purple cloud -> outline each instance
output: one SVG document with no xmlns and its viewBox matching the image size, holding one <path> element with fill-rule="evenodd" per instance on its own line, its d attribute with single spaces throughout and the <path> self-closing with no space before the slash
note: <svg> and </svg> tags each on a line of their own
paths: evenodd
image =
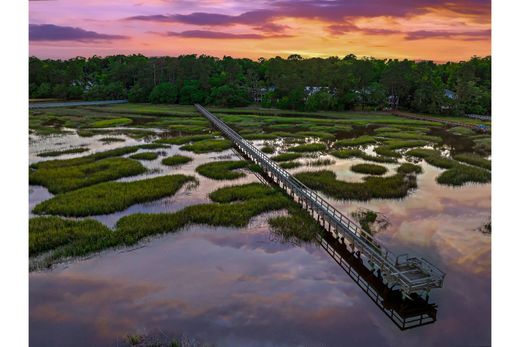
<svg viewBox="0 0 520 347">
<path fill-rule="evenodd" d="M 465 32 L 460 32 L 438 31 L 429 31 L 423 30 L 411 32 L 407 32 L 405 38 L 408 40 L 417 40 L 433 38 L 462 38 L 468 41 L 483 40 L 487 39 L 491 37 L 491 30 L 486 30 L 475 31 Z"/>
<path fill-rule="evenodd" d="M 164 35 L 171 36 L 187 38 L 194 38 L 217 39 L 262 39 L 277 38 L 281 38 L 292 37 L 288 35 L 263 35 L 250 33 L 246 34 L 237 34 L 221 32 L 214 31 L 198 30 L 187 30 L 189 31 L 177 32 L 168 32 Z"/>
<path fill-rule="evenodd" d="M 128 36 L 120 35 L 101 34 L 93 31 L 88 31 L 77 27 L 59 26 L 51 24 L 43 24 L 39 25 L 35 24 L 29 24 L 29 41 L 68 41 L 91 42 L 117 40 L 126 39 L 130 38 Z"/>
</svg>

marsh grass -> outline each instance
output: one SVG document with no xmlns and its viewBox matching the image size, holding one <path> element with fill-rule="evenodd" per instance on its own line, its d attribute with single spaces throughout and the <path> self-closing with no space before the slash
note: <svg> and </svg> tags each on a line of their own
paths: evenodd
<svg viewBox="0 0 520 347">
<path fill-rule="evenodd" d="M 491 172 L 487 170 L 472 166 L 459 164 L 445 171 L 440 175 L 436 179 L 439 184 L 454 186 L 459 186 L 469 182 L 480 183 L 487 183 L 491 181 Z"/>
<path fill-rule="evenodd" d="M 458 165 L 456 161 L 446 157 L 443 157 L 438 151 L 430 149 L 413 149 L 406 152 L 407 155 L 421 158 L 431 165 L 441 168 L 448 169 Z"/>
<path fill-rule="evenodd" d="M 34 256 L 57 248 L 65 245 L 78 243 L 81 248 L 79 252 L 84 251 L 88 251 L 88 247 L 96 246 L 94 244 L 89 245 L 90 240 L 94 241 L 102 239 L 110 234 L 111 230 L 100 222 L 91 219 L 79 220 L 68 220 L 57 217 L 50 217 L 38 217 L 29 219 L 29 255 Z"/>
<path fill-rule="evenodd" d="M 428 144 L 428 142 L 423 140 L 395 140 L 391 139 L 393 140 L 386 140 L 384 146 L 389 149 L 392 150 L 407 148 L 420 147 L 424 146 Z"/>
<path fill-rule="evenodd" d="M 165 144 L 153 143 L 147 143 L 149 144 L 144 144 L 136 146 L 142 149 L 159 149 L 170 148 L 170 145 Z"/>
<path fill-rule="evenodd" d="M 214 139 L 214 135 L 205 134 L 203 135 L 198 135 L 182 136 L 171 138 L 163 138 L 156 141 L 156 143 L 161 144 L 165 144 L 182 145 L 187 144 L 191 142 L 195 142 L 200 141 Z"/>
<path fill-rule="evenodd" d="M 158 153 L 154 152 L 142 152 L 140 153 L 134 154 L 129 157 L 129 158 L 139 160 L 145 160 L 149 161 L 154 160 L 158 158 Z"/>
<path fill-rule="evenodd" d="M 282 168 L 285 169 L 289 169 L 296 168 L 302 166 L 302 163 L 301 163 L 297 161 L 288 161 L 286 162 L 282 162 L 278 165 Z"/>
<path fill-rule="evenodd" d="M 105 138 L 101 138 L 99 141 L 105 144 L 117 142 L 125 142 L 125 139 L 121 138 L 113 137 L 103 137 Z"/>
<path fill-rule="evenodd" d="M 364 174 L 377 175 L 382 175 L 386 173 L 387 172 L 387 168 L 383 166 L 374 164 L 362 163 L 363 164 L 358 164 L 351 166 L 351 171 L 358 173 Z"/>
<path fill-rule="evenodd" d="M 121 117 L 123 118 L 118 118 L 103 120 L 97 121 L 91 124 L 91 127 L 96 128 L 102 128 L 119 126 L 123 126 L 131 124 L 133 121 L 131 120 L 133 119 Z"/>
<path fill-rule="evenodd" d="M 48 214 L 65 216 L 70 217 L 80 217 L 103 214 L 107 214 L 123 210 L 135 204 L 151 201 L 175 194 L 187 181 L 194 181 L 194 177 L 181 175 L 171 175 L 130 182 L 106 182 L 80 189 L 58 195 L 37 205 L 32 212 L 36 214 Z"/>
<path fill-rule="evenodd" d="M 463 136 L 467 136 L 474 135 L 475 133 L 472 129 L 464 127 L 458 126 L 447 129 L 449 130 L 447 131 L 455 135 Z"/>
<path fill-rule="evenodd" d="M 227 203 L 240 201 L 244 201 L 261 198 L 273 195 L 280 194 L 280 192 L 267 185 L 255 182 L 247 184 L 224 187 L 216 190 L 209 194 L 210 199 L 215 202 L 223 203 Z"/>
<path fill-rule="evenodd" d="M 380 155 L 380 156 L 394 158 L 400 158 L 401 156 L 402 155 L 397 152 L 396 152 L 387 146 L 384 145 L 374 148 L 374 152 Z"/>
<path fill-rule="evenodd" d="M 364 177 L 364 182 L 348 182 L 337 180 L 335 172 L 325 170 L 310 172 L 304 172 L 296 174 L 295 177 L 300 180 L 310 188 L 321 191 L 330 196 L 338 199 L 367 200 L 375 198 L 382 198 L 386 199 L 395 198 L 401 198 L 406 196 L 409 190 L 417 187 L 415 177 L 398 174 L 386 177 Z"/>
<path fill-rule="evenodd" d="M 346 147 L 363 145 L 376 143 L 377 141 L 373 136 L 365 135 L 359 137 L 350 139 L 339 140 L 335 142 L 334 146 L 337 147 Z"/>
<path fill-rule="evenodd" d="M 332 151 L 330 154 L 338 158 L 344 159 L 353 158 L 355 157 L 369 161 L 380 163 L 394 163 L 398 161 L 392 157 L 375 156 L 367 154 L 359 149 L 343 149 L 341 150 Z"/>
<path fill-rule="evenodd" d="M 53 151 L 43 152 L 38 154 L 39 157 L 54 157 L 63 155 L 72 154 L 82 153 L 88 151 L 89 151 L 89 149 L 85 147 L 77 147 L 79 148 L 74 148 L 65 150 L 57 151 Z"/>
<path fill-rule="evenodd" d="M 35 185 L 41 185 L 46 187 L 51 193 L 56 194 L 62 193 L 103 182 L 114 180 L 119 178 L 141 174 L 145 172 L 146 168 L 137 161 L 125 158 L 106 158 L 93 162 L 81 163 L 77 165 L 66 165 L 62 167 L 53 165 L 49 166 L 38 165 L 38 169 L 29 171 L 29 183 Z"/>
<path fill-rule="evenodd" d="M 39 169 L 62 168 L 71 166 L 75 166 L 83 164 L 93 163 L 100 160 L 108 158 L 117 157 L 135 152 L 141 147 L 137 146 L 129 146 L 96 153 L 86 156 L 76 158 L 68 159 L 58 159 L 35 163 L 34 162 L 31 166 L 32 169 Z"/>
<path fill-rule="evenodd" d="M 240 178 L 245 176 L 244 172 L 232 171 L 235 170 L 240 169 L 248 167 L 248 162 L 244 160 L 238 161 L 217 161 L 204 164 L 201 165 L 196 168 L 196 172 L 203 176 L 217 180 L 232 180 Z"/>
<path fill-rule="evenodd" d="M 189 162 L 193 160 L 193 158 L 181 155 L 175 155 L 164 158 L 161 162 L 162 164 L 168 166 L 175 166 L 184 164 Z"/>
<path fill-rule="evenodd" d="M 311 143 L 307 144 L 304 144 L 292 147 L 288 149 L 288 151 L 293 152 L 317 152 L 326 150 L 326 145 L 321 143 Z"/>
<path fill-rule="evenodd" d="M 208 140 L 203 140 L 195 142 L 192 144 L 188 144 L 179 148 L 182 150 L 191 151 L 198 154 L 202 153 L 217 152 L 223 151 L 228 149 L 232 147 L 232 143 L 228 140 L 210 139 L 206 139 Z"/>
<path fill-rule="evenodd" d="M 291 161 L 299 158 L 302 157 L 302 154 L 298 153 L 281 153 L 283 154 L 279 154 L 270 158 L 271 159 L 276 162 L 282 162 Z"/>
<path fill-rule="evenodd" d="M 275 235 L 281 237 L 282 241 L 288 242 L 296 244 L 315 242 L 317 235 L 322 235 L 324 232 L 323 228 L 305 211 L 295 203 L 291 201 L 288 207 L 289 216 L 281 216 L 273 217 L 268 220 L 271 232 Z"/>
<path fill-rule="evenodd" d="M 271 154 L 275 152 L 275 150 L 274 146 L 268 145 L 261 147 L 261 151 L 268 154 Z"/>
<path fill-rule="evenodd" d="M 442 138 L 441 137 L 422 134 L 418 132 L 384 132 L 382 133 L 378 133 L 378 136 L 381 137 L 397 139 L 406 140 L 419 140 L 438 143 L 442 142 Z"/>
<path fill-rule="evenodd" d="M 323 166 L 331 165 L 335 164 L 335 161 L 331 159 L 327 158 L 320 158 L 320 159 L 309 161 L 305 164 L 308 166 L 314 166 L 312 167 Z"/>
<path fill-rule="evenodd" d="M 447 169 L 436 178 L 436 181 L 440 184 L 454 186 L 459 186 L 469 182 L 480 183 L 487 183 L 491 181 L 491 172 L 485 169 L 478 167 L 460 164 L 460 163 L 452 159 L 441 156 L 440 153 L 434 150 L 424 149 L 415 149 L 407 152 L 406 154 L 422 158 L 431 165 L 441 168 Z"/>
<path fill-rule="evenodd" d="M 422 168 L 420 165 L 416 165 L 411 163 L 403 163 L 397 168 L 397 172 L 403 174 L 411 174 L 413 173 L 418 174 L 422 173 Z"/>
<path fill-rule="evenodd" d="M 485 152 L 486 153 L 490 153 L 492 149 L 491 140 L 491 136 L 486 136 L 488 137 L 484 137 L 473 139 L 473 141 L 475 144 L 473 148 L 477 151 Z"/>
<path fill-rule="evenodd" d="M 198 134 L 210 131 L 207 127 L 203 126 L 196 125 L 180 124 L 177 124 L 169 126 L 170 131 L 179 132 L 185 134 Z"/>
<path fill-rule="evenodd" d="M 469 164 L 483 168 L 489 170 L 491 170 L 491 161 L 476 154 L 472 153 L 463 153 L 459 154 L 453 155 L 453 159 Z"/>
</svg>

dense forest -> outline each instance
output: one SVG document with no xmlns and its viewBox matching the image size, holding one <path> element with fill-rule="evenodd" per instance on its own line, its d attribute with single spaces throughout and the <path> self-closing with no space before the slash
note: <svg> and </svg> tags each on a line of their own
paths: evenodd
<svg viewBox="0 0 520 347">
<path fill-rule="evenodd" d="M 132 102 L 172 103 L 187 104 L 198 103 L 231 107 L 259 103 L 264 107 L 311 111 L 322 110 L 376 110 L 392 108 L 428 113 L 469 114 L 491 114 L 491 57 L 475 58 L 463 62 L 438 64 L 429 61 L 385 60 L 370 58 L 358 58 L 354 56 L 303 59 L 300 55 L 292 55 L 285 59 L 279 57 L 254 60 L 228 57 L 221 59 L 209 56 L 184 55 L 177 57 L 146 57 L 142 55 L 117 55 L 103 58 L 96 56 L 89 58 L 79 57 L 67 60 L 42 60 L 32 56 L 29 61 L 29 86 L 30 98 L 55 98 L 75 100 L 127 99 Z"/>
</svg>

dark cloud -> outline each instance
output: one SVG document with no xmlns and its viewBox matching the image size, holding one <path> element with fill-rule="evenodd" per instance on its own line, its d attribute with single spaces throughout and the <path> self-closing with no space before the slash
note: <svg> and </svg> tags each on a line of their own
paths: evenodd
<svg viewBox="0 0 520 347">
<path fill-rule="evenodd" d="M 419 0 L 415 1 L 405 0 L 366 0 L 362 1 L 342 0 L 285 0 L 268 2 L 268 9 L 255 10 L 246 12 L 239 15 L 228 15 L 215 13 L 197 12 L 189 14 L 157 15 L 145 15 L 126 18 L 128 20 L 138 20 L 181 23 L 194 25 L 227 26 L 235 24 L 258 25 L 269 23 L 276 19 L 289 17 L 298 18 L 317 19 L 341 24 L 346 19 L 353 19 L 359 17 L 377 17 L 381 16 L 400 17 L 423 14 L 434 9 L 441 9 L 472 16 L 490 16 L 491 6 L 489 0 Z"/>
<path fill-rule="evenodd" d="M 405 38 L 408 40 L 417 40 L 435 38 L 454 38 L 463 39 L 468 41 L 485 40 L 491 38 L 491 30 L 486 30 L 466 32 L 460 32 L 438 31 L 432 31 L 420 30 L 422 31 L 407 32 Z"/>
<path fill-rule="evenodd" d="M 88 31 L 77 27 L 59 26 L 51 24 L 43 24 L 39 25 L 35 24 L 29 24 L 29 37 L 30 41 L 68 41 L 91 42 L 106 41 L 126 39 L 129 38 L 128 36 L 118 35 L 103 34 L 92 31 Z"/>
<path fill-rule="evenodd" d="M 331 25 L 327 27 L 329 32 L 334 35 L 342 35 L 348 33 L 362 33 L 372 35 L 380 35 L 399 34 L 403 32 L 396 30 L 389 29 L 369 28 L 360 28 L 353 24 L 347 23 L 348 24 Z"/>
<path fill-rule="evenodd" d="M 218 39 L 259 39 L 278 38 L 282 38 L 291 37 L 288 35 L 263 35 L 251 33 L 243 34 L 237 34 L 222 32 L 215 31 L 197 30 L 187 30 L 189 31 L 177 32 L 167 32 L 165 36 L 171 36 L 187 38 L 195 38 Z"/>
<path fill-rule="evenodd" d="M 342 35 L 350 33 L 362 33 L 370 35 L 383 35 L 400 34 L 404 35 L 406 40 L 418 40 L 434 38 L 443 38 L 447 39 L 454 38 L 470 41 L 490 39 L 491 35 L 491 30 L 486 30 L 462 32 L 444 31 L 432 31 L 424 30 L 408 32 L 405 32 L 397 30 L 373 28 L 360 28 L 351 23 L 343 23 L 345 24 L 331 25 L 326 28 L 333 35 Z"/>
</svg>

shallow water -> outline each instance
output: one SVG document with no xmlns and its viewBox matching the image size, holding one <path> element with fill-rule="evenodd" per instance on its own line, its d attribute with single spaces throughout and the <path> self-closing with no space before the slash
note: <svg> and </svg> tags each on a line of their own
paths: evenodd
<svg viewBox="0 0 520 347">
<path fill-rule="evenodd" d="M 349 345 L 382 346 L 490 346 L 491 238 L 476 229 L 489 220 L 491 209 L 491 185 L 470 184 L 456 188 L 437 185 L 434 178 L 443 171 L 420 161 L 424 171 L 417 179 L 418 188 L 402 200 L 374 200 L 363 202 L 328 200 L 346 214 L 359 208 L 368 208 L 384 214 L 392 224 L 376 236 L 381 243 L 396 253 L 407 252 L 425 257 L 447 273 L 444 288 L 432 291 L 431 300 L 439 305 L 437 323 L 401 332 L 322 249 L 314 245 L 297 246 L 277 241 L 270 232 L 267 223 L 268 214 L 256 217 L 247 228 L 213 228 L 198 225 L 141 243 L 133 249 L 110 250 L 86 259 L 59 265 L 51 271 L 30 273 L 30 339 L 33 346 L 69 346 L 116 345 L 126 334 L 147 333 L 159 329 L 167 334 L 182 334 L 219 346 L 344 346 Z M 200 184 L 192 190 L 181 190 L 174 196 L 146 204 L 135 205 L 124 211 L 96 218 L 111 226 L 121 217 L 130 213 L 175 211 L 187 205 L 208 202 L 208 193 L 221 186 L 256 181 L 256 176 L 249 174 L 241 180 L 219 182 L 198 176 Z M 164 170 L 151 175 L 174 173 L 194 174 L 193 169 L 201 163 L 217 159 L 222 155 L 234 155 L 232 151 L 202 155 L 189 154 L 196 159 L 178 169 L 161 166 L 160 161 L 142 162 L 146 167 Z M 361 180 L 362 175 L 350 172 L 350 166 L 363 161 L 335 159 L 335 164 L 322 167 L 301 167 L 290 171 L 329 169 L 345 180 Z M 32 205 L 51 196 L 43 187 L 31 187 L 30 199 Z M 397 166 L 384 164 L 392 175 Z M 177 146 L 172 146 L 167 155 L 179 151 Z M 119 147 L 122 143 L 115 143 L 109 148 Z"/>
</svg>

